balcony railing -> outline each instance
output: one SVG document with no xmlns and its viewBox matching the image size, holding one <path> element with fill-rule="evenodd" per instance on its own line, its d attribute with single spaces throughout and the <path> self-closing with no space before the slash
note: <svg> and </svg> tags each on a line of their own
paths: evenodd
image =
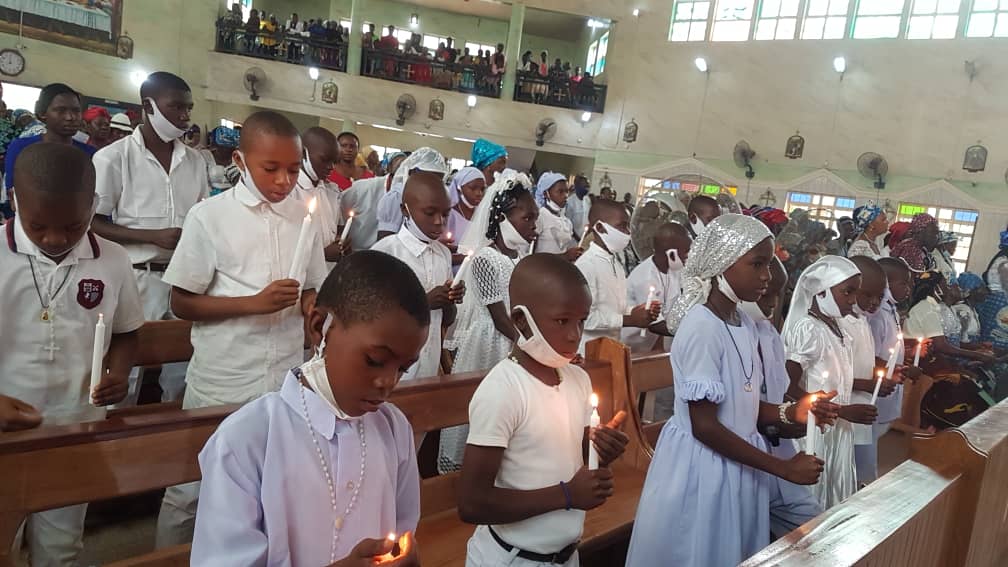
<svg viewBox="0 0 1008 567">
<path fill-rule="evenodd" d="M 215 51 L 297 64 L 305 64 L 342 72 L 346 72 L 346 43 L 336 31 L 327 29 L 320 33 L 287 33 L 283 30 L 271 33 L 260 30 L 253 31 L 245 29 L 244 24 L 233 23 L 226 20 L 218 20 Z"/>
<path fill-rule="evenodd" d="M 565 78 L 544 78 L 534 73 L 519 71 L 517 76 L 513 100 L 557 107 L 575 109 L 598 113 L 603 113 L 607 91 L 607 86 L 584 81 L 575 82 Z"/>
<path fill-rule="evenodd" d="M 424 56 L 404 54 L 403 52 L 363 48 L 360 74 L 365 76 L 447 90 L 498 98 L 500 97 L 502 75 L 494 75 L 489 66 L 468 65 L 438 61 Z"/>
</svg>

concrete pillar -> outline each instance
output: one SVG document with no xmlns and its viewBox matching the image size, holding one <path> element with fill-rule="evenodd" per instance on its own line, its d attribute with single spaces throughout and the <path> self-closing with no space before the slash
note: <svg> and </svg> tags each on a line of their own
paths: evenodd
<svg viewBox="0 0 1008 567">
<path fill-rule="evenodd" d="M 363 25 L 363 0 L 351 0 L 351 10 L 350 14 L 351 24 L 347 54 L 347 73 L 351 75 L 359 75 L 360 73 L 362 50 L 361 42 L 363 34 L 361 30 Z"/>
<path fill-rule="evenodd" d="M 356 120 L 348 118 L 343 120 L 342 132 L 356 132 Z"/>
<path fill-rule="evenodd" d="M 521 51 L 521 43 L 526 7 L 523 2 L 515 2 L 512 7 L 505 53 L 507 63 L 503 80 L 501 100 L 513 100 L 516 81 L 516 72 L 520 63 Z"/>
</svg>

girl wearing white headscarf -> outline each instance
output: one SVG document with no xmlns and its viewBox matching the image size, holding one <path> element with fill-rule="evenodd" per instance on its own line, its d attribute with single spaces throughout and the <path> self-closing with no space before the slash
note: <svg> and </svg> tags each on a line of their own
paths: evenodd
<svg viewBox="0 0 1008 567">
<path fill-rule="evenodd" d="M 469 290 L 459 310 L 453 343 L 458 349 L 451 373 L 458 373 L 489 369 L 508 356 L 518 335 L 510 319 L 509 282 L 517 262 L 526 255 L 535 236 L 537 209 L 530 191 L 531 182 L 526 175 L 506 169 L 490 187 L 474 214 L 470 228 L 460 243 L 459 250 L 476 250 L 464 281 Z M 469 426 L 459 426 L 442 430 L 438 466 L 442 474 L 460 469 Z"/>
<path fill-rule="evenodd" d="M 452 179 L 449 189 L 449 194 L 452 206 L 451 212 L 447 222 L 447 230 L 452 234 L 451 239 L 458 243 L 463 239 L 469 227 L 477 207 L 482 200 L 486 189 L 486 181 L 483 174 L 479 169 L 470 166 L 459 170 Z"/>
<path fill-rule="evenodd" d="M 793 384 L 800 375 L 800 384 L 806 391 L 835 390 L 837 395 L 834 401 L 841 406 L 841 417 L 851 418 L 850 408 L 863 408 L 862 405 L 851 406 L 854 376 L 853 339 L 847 329 L 838 323 L 843 317 L 852 313 L 857 291 L 860 286 L 860 271 L 854 263 L 843 257 L 830 255 L 822 258 L 804 270 L 797 282 L 782 333 L 787 359 L 787 366 Z M 852 422 L 844 419 L 828 430 L 816 444 L 817 452 L 826 463 L 823 478 L 813 488 L 813 492 L 825 510 L 853 494 L 858 489 L 854 453 L 854 434 Z"/>
<path fill-rule="evenodd" d="M 538 182 L 536 193 L 536 201 L 540 207 L 538 226 L 538 237 L 535 248 L 535 252 L 558 254 L 565 254 L 568 260 L 575 261 L 583 251 L 578 247 L 574 237 L 572 221 L 565 214 L 565 209 L 570 191 L 565 175 L 553 172 L 546 172 L 541 175 Z"/>
<path fill-rule="evenodd" d="M 658 565 L 724 567 L 736 565 L 769 544 L 770 522 L 768 472 L 805 485 L 816 481 L 822 462 L 809 455 L 799 454 L 786 461 L 768 454 L 766 442 L 756 426 L 782 423 L 781 414 L 790 422 L 804 422 L 811 402 L 808 396 L 799 404 L 771 404 L 759 401 L 763 376 L 758 349 L 758 335 L 753 320 L 737 307 L 740 301 L 756 301 L 767 288 L 774 251 L 773 236 L 762 222 L 748 216 L 725 214 L 710 223 L 695 240 L 684 271 L 684 291 L 671 308 L 667 325 L 676 332 L 670 355 L 675 383 L 675 412 L 661 432 L 640 499 L 626 563 L 627 567 L 652 567 Z M 817 405 L 817 414 L 826 408 L 828 404 Z"/>
</svg>

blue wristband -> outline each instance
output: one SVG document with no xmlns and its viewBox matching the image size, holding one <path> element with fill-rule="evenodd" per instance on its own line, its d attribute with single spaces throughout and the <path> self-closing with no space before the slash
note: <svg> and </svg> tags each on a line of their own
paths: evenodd
<svg viewBox="0 0 1008 567">
<path fill-rule="evenodd" d="M 572 500 L 570 495 L 569 490 L 565 483 L 561 481 L 559 484 L 564 493 L 566 505 L 566 510 L 572 510 Z"/>
</svg>

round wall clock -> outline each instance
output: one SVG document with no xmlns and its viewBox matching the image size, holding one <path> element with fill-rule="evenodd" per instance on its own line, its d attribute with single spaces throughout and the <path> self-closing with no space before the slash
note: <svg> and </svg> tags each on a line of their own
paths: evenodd
<svg viewBox="0 0 1008 567">
<path fill-rule="evenodd" d="M 7 76 L 16 76 L 21 74 L 24 70 L 26 62 L 22 53 L 14 49 L 4 49 L 0 51 L 0 73 Z"/>
</svg>

